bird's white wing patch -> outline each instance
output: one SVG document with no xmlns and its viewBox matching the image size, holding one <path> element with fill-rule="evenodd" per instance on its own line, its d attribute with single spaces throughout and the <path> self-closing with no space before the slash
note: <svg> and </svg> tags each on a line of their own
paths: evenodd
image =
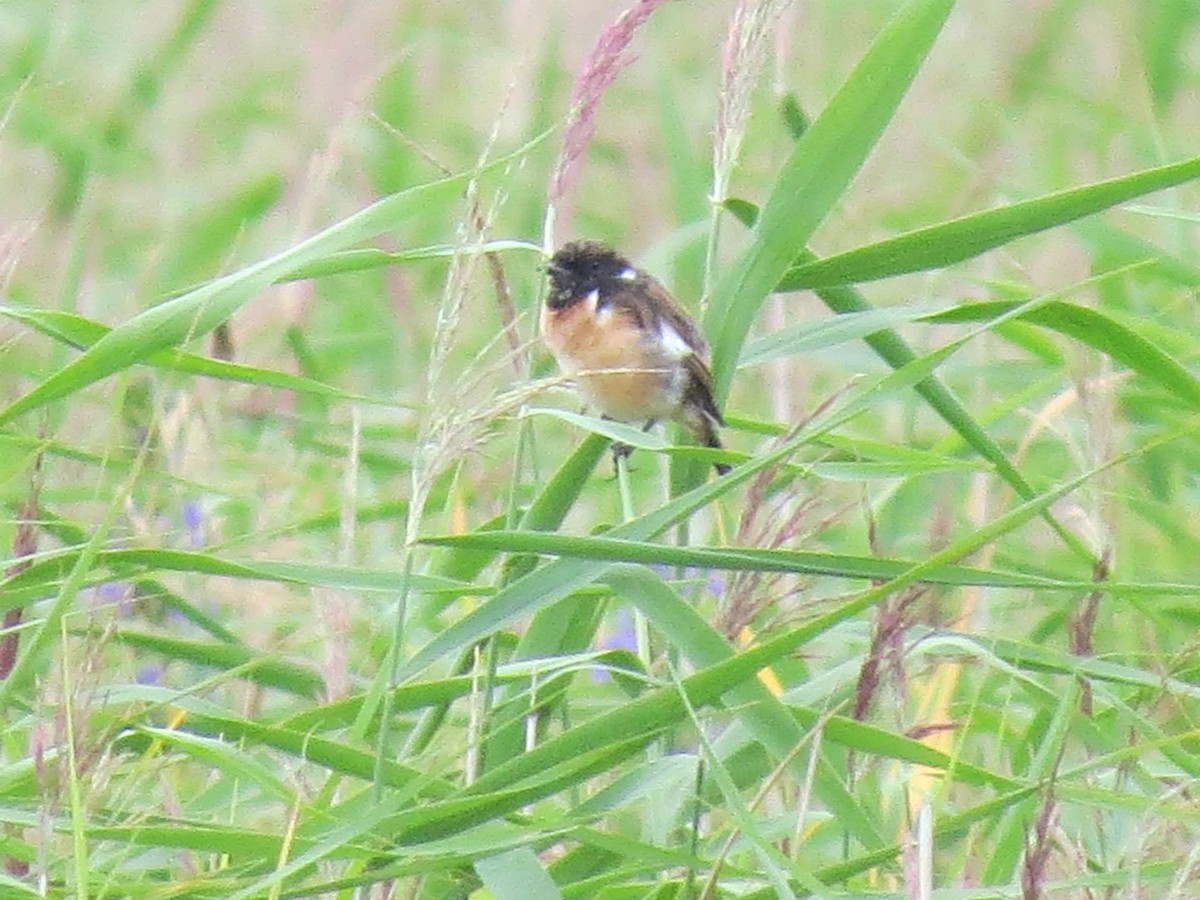
<svg viewBox="0 0 1200 900">
<path fill-rule="evenodd" d="M 661 321 L 659 327 L 660 340 L 664 352 L 671 358 L 681 360 L 694 352 L 694 348 L 683 338 L 675 328 L 666 321 Z"/>
<path fill-rule="evenodd" d="M 632 281 L 636 280 L 638 276 L 638 272 L 634 269 L 630 267 L 627 267 L 618 274 L 618 278 L 625 281 Z"/>
<path fill-rule="evenodd" d="M 599 288 L 592 290 L 585 299 L 589 312 L 594 315 L 597 312 L 600 296 Z"/>
</svg>

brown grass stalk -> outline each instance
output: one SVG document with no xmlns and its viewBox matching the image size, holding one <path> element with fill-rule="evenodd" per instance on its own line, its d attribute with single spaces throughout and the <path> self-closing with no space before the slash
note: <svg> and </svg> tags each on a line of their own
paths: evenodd
<svg viewBox="0 0 1200 900">
<path fill-rule="evenodd" d="M 17 515 L 17 526 L 13 543 L 13 556 L 16 561 L 6 570 L 6 576 L 10 578 L 29 568 L 31 560 L 37 549 L 37 528 L 39 501 L 42 482 L 43 453 L 39 452 L 36 457 L 30 479 L 29 492 Z M 0 639 L 0 680 L 6 679 L 14 668 L 19 649 L 19 628 L 23 615 L 23 607 L 17 606 L 5 611 Z"/>
</svg>

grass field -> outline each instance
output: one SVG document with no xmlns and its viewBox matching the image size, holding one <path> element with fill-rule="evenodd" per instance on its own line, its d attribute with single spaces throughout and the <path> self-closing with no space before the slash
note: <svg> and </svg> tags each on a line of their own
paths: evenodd
<svg viewBox="0 0 1200 900">
<path fill-rule="evenodd" d="M 1191 0 L 1096 0 L 628 3 L 11 2 L 0 5 L 0 603 L 0 896 L 98 898 L 561 898 L 981 897 L 1200 897 L 1200 517 L 1199 442 L 1200 7 Z M 546 250 L 576 236 L 610 241 L 669 286 L 704 326 L 728 426 L 720 457 L 671 429 L 644 434 L 588 415 L 536 338 Z M 618 471 L 607 453 L 614 436 L 638 445 Z"/>
</svg>

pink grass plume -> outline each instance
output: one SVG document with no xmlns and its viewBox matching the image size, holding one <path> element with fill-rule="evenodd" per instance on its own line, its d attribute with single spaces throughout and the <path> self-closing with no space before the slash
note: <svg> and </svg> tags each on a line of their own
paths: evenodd
<svg viewBox="0 0 1200 900">
<path fill-rule="evenodd" d="M 603 94 L 624 68 L 634 60 L 627 51 L 636 33 L 665 0 L 639 0 L 623 12 L 601 32 L 594 46 L 577 75 L 572 90 L 561 147 L 553 168 L 547 194 L 548 207 L 545 236 L 548 249 L 556 244 L 555 223 L 557 211 L 563 208 L 577 181 L 579 165 L 596 130 L 596 114 Z"/>
</svg>

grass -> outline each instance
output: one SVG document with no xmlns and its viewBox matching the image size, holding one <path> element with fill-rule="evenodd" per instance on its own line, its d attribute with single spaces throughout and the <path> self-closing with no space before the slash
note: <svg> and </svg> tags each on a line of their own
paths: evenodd
<svg viewBox="0 0 1200 900">
<path fill-rule="evenodd" d="M 0 635 L 0 884 L 10 896 L 143 897 L 1190 897 L 1196 890 L 1197 549 L 1193 466 L 1197 408 L 1194 91 L 1200 16 L 1189 3 L 1020 3 L 991 14 L 950 0 L 703 7 L 689 4 L 555 5 L 255 6 L 197 0 L 136 15 L 127 5 L 7 6 L 1 14 L 0 475 L 3 631 Z M 728 420 L 729 476 L 711 478 L 712 452 L 584 416 L 535 341 L 543 247 L 574 235 L 610 240 L 663 278 L 704 323 Z M 640 447 L 614 477 L 606 456 L 613 436 Z"/>
</svg>

